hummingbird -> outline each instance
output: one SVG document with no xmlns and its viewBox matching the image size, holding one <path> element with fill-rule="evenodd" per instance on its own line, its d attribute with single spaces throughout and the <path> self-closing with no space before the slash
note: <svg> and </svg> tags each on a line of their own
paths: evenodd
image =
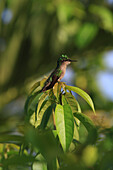
<svg viewBox="0 0 113 170">
<path fill-rule="evenodd" d="M 67 66 L 72 62 L 76 62 L 78 60 L 73 60 L 69 59 L 67 55 L 62 55 L 59 59 L 58 57 L 57 64 L 57 65 L 53 72 L 52 72 L 48 78 L 45 82 L 43 87 L 40 91 L 40 92 L 44 92 L 52 88 L 55 84 L 56 83 L 60 81 L 64 76 L 66 71 Z"/>
</svg>

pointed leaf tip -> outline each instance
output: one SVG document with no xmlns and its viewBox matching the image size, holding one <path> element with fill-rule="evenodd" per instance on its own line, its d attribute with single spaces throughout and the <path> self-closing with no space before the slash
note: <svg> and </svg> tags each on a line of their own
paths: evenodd
<svg viewBox="0 0 113 170">
<path fill-rule="evenodd" d="M 95 114 L 96 114 L 95 111 L 93 102 L 91 98 L 86 92 L 81 89 L 77 87 L 71 86 L 66 85 L 66 89 L 69 90 L 71 90 L 78 94 L 83 98 L 84 98 L 85 101 L 89 104 L 92 109 L 94 113 Z"/>
</svg>

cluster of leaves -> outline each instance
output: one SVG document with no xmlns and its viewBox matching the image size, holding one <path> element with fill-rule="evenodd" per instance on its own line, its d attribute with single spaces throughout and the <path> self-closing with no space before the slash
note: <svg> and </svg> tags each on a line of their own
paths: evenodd
<svg viewBox="0 0 113 170">
<path fill-rule="evenodd" d="M 23 169 L 27 170 L 29 168 L 27 167 L 32 167 L 33 170 L 38 169 L 44 170 L 51 169 L 55 169 L 66 170 L 70 169 L 74 170 L 75 169 L 81 170 L 82 169 L 100 169 L 104 170 L 108 169 L 112 169 L 113 165 L 113 160 L 112 162 L 113 154 L 113 128 L 109 129 L 103 131 L 104 136 L 104 140 L 98 141 L 96 145 L 92 144 L 92 143 L 87 141 L 87 143 L 79 144 L 76 145 L 76 150 L 69 150 L 69 151 L 65 153 L 62 151 L 58 141 L 58 138 L 54 135 L 53 134 L 51 130 L 39 130 L 35 128 L 29 126 L 27 127 L 26 127 L 24 136 L 12 135 L 8 135 L 2 134 L 4 135 L 0 136 L 0 142 L 3 144 L 0 144 L 0 159 L 1 161 L 0 166 L 4 169 L 10 170 L 17 169 Z M 92 135 L 96 136 L 95 135 L 92 130 Z M 10 143 L 11 144 L 7 144 L 5 143 Z M 23 145 L 21 144 L 24 143 Z"/>
<path fill-rule="evenodd" d="M 78 169 L 92 169 L 90 168 L 99 169 L 108 169 L 113 167 L 112 156 L 113 156 L 112 151 L 113 146 L 112 142 L 113 138 L 113 128 L 102 131 L 98 136 L 97 130 L 90 118 L 82 113 L 80 106 L 78 102 L 72 94 L 71 90 L 75 92 L 81 96 L 89 104 L 95 114 L 93 102 L 88 94 L 82 90 L 78 88 L 73 86 L 69 86 L 62 82 L 56 83 L 53 88 L 43 93 L 39 91 L 43 86 L 46 79 L 41 80 L 43 81 L 38 82 L 33 86 L 27 99 L 25 105 L 25 124 L 21 135 L 5 134 L 0 135 L 0 153 L 1 151 L 0 159 L 1 161 L 0 166 L 4 169 L 13 169 L 17 168 L 28 169 L 29 166 L 33 170 L 37 169 L 46 170 L 54 170 L 61 169 L 59 170 Z M 82 123 L 87 130 L 88 134 L 85 141 L 81 143 L 80 136 L 80 129 Z M 104 134 L 104 139 L 99 141 L 102 134 Z"/>
<path fill-rule="evenodd" d="M 45 92 L 40 93 L 40 86 L 41 87 L 43 87 L 44 82 L 46 78 L 41 81 L 42 82 L 37 82 L 32 88 L 28 98 L 26 101 L 25 107 L 26 117 L 26 121 L 31 123 L 35 128 L 43 129 L 48 128 L 52 129 L 56 135 L 58 135 L 60 142 L 64 151 L 67 151 L 73 139 L 78 140 L 79 140 L 79 134 L 78 132 L 80 120 L 84 125 L 88 129 L 90 125 L 92 128 L 92 124 L 90 120 L 85 115 L 81 113 L 81 109 L 79 104 L 78 102 L 73 95 L 72 96 L 71 90 L 75 92 L 85 99 L 89 105 L 90 105 L 94 112 L 95 113 L 93 102 L 88 94 L 82 90 L 76 87 L 71 86 L 67 86 L 65 83 L 61 82 L 56 83 L 52 90 L 51 89 Z M 38 86 L 39 88 L 37 91 Z"/>
<path fill-rule="evenodd" d="M 95 127 L 90 119 L 85 115 L 81 111 L 80 105 L 73 95 L 72 96 L 71 90 L 75 92 L 85 99 L 91 107 L 95 114 L 94 106 L 92 101 L 89 95 L 85 92 L 77 87 L 69 86 L 62 82 L 56 83 L 53 88 L 45 92 L 40 92 L 40 90 L 43 86 L 46 78 L 41 81 L 34 84 L 26 101 L 25 106 L 25 123 L 24 132 L 22 136 L 12 135 L 7 135 L 0 139 L 1 142 L 9 141 L 17 145 L 17 150 L 19 150 L 19 156 L 15 150 L 15 153 L 11 154 L 12 156 L 7 155 L 8 159 L 4 159 L 5 157 L 3 156 L 1 165 L 6 168 L 10 165 L 25 166 L 30 166 L 34 169 L 40 168 L 45 169 L 59 169 L 57 168 L 66 169 L 71 163 L 75 164 L 73 168 L 81 166 L 74 163 L 78 162 L 78 158 L 74 158 L 73 151 L 74 155 L 77 151 L 77 146 L 80 147 L 79 134 L 79 128 L 80 122 L 85 126 L 88 132 L 88 137 L 83 146 L 84 147 L 89 144 L 95 143 L 97 136 L 97 132 Z M 71 156 L 75 159 L 74 162 L 68 154 L 72 154 Z M 28 150 L 30 150 L 30 155 L 28 151 Z M 95 148 L 94 151 L 95 153 Z M 68 161 L 69 158 L 69 163 Z"/>
<path fill-rule="evenodd" d="M 96 86 L 96 77 L 94 77 L 101 68 L 103 69 L 103 62 L 102 57 L 105 50 L 113 49 L 113 28 L 112 30 L 113 7 L 107 1 L 103 0 L 97 2 L 97 0 L 91 1 L 69 1 L 63 0 L 56 2 L 51 0 L 44 2 L 45 1 L 27 0 L 25 1 L 17 0 L 18 1 L 0 0 L 0 13 L 1 15 L 8 9 L 13 12 L 13 17 L 10 23 L 6 25 L 1 17 L 0 22 L 1 27 L 0 32 L 1 36 L 0 41 L 0 70 L 1 74 L 0 79 L 0 91 L 2 92 L 0 95 L 0 110 L 1 116 L 0 127 L 1 131 L 8 129 L 8 132 L 2 133 L 0 135 L 0 166 L 6 169 L 27 169 L 31 166 L 34 169 L 43 169 L 59 167 L 61 169 L 82 169 L 82 167 L 90 169 L 112 169 L 113 165 L 112 160 L 113 154 L 113 134 L 113 128 L 101 132 L 99 137 L 105 137 L 100 141 L 96 140 L 96 136 L 97 136 L 95 127 L 89 118 L 83 114 L 82 114 L 78 103 L 70 92 L 72 90 L 82 96 L 90 105 L 93 108 L 92 102 L 86 94 L 78 88 L 66 86 L 65 84 L 56 84 L 56 88 L 47 92 L 39 94 L 38 89 L 43 86 L 43 81 L 37 83 L 33 88 L 27 100 L 25 109 L 26 111 L 26 126 L 22 129 L 21 135 L 10 134 L 9 131 L 12 130 L 17 123 L 18 116 L 16 120 L 8 115 L 8 111 L 2 112 L 1 107 L 18 97 L 24 91 L 25 93 L 25 85 L 22 84 L 28 77 L 33 76 L 38 73 L 37 77 L 48 71 L 55 61 L 54 53 L 56 56 L 60 55 L 61 51 L 70 52 L 69 56 L 78 56 L 81 61 L 79 68 L 80 70 L 76 82 L 77 86 L 84 89 L 88 89 L 95 101 L 96 108 L 108 110 L 112 109 L 112 102 L 108 105 L 102 99 Z M 85 141 L 81 141 L 81 132 L 82 124 L 87 128 L 88 135 Z M 70 114 L 69 121 L 67 119 L 67 109 Z M 83 131 L 82 138 L 87 133 Z M 58 91 L 62 86 L 63 92 Z M 3 119 L 5 114 L 7 118 Z M 82 81 L 77 81 L 81 79 L 83 77 Z M 83 72 L 80 71 L 83 67 Z M 80 82 L 81 87 L 77 82 Z M 10 107 L 9 111 L 12 112 Z M 61 122 L 61 125 L 57 122 Z M 30 122 L 31 126 L 28 125 Z M 50 167 L 50 162 L 52 163 Z"/>
</svg>

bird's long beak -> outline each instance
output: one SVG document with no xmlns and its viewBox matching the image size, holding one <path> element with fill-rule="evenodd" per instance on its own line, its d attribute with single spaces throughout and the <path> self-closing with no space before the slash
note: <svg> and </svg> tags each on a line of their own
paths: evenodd
<svg viewBox="0 0 113 170">
<path fill-rule="evenodd" d="M 75 60 L 67 59 L 67 61 L 73 62 L 77 62 L 77 60 Z"/>
</svg>

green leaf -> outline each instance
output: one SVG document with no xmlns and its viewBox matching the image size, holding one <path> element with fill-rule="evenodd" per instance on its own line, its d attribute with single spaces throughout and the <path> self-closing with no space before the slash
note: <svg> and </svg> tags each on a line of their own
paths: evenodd
<svg viewBox="0 0 113 170">
<path fill-rule="evenodd" d="M 79 104 L 75 98 L 71 93 L 66 92 L 65 95 L 65 97 L 67 101 L 70 106 L 73 113 L 78 112 L 76 111 L 81 112 L 81 108 L 80 108 Z M 75 130 L 76 128 L 75 132 L 76 131 L 75 133 L 74 131 L 74 134 L 77 133 L 77 127 L 78 129 L 79 127 L 80 121 L 79 120 L 75 118 L 76 124 L 74 127 Z M 79 135 L 77 135 L 77 136 L 78 136 Z"/>
<path fill-rule="evenodd" d="M 56 156 L 58 153 L 58 148 L 55 137 L 54 136 L 51 130 L 43 130 L 36 128 L 31 127 L 27 127 L 25 134 L 25 139 L 26 137 L 27 142 L 32 144 L 32 147 L 36 147 L 39 151 L 40 149 L 40 152 L 42 155 L 47 161 L 48 162 L 49 162 L 56 158 Z"/>
<path fill-rule="evenodd" d="M 40 97 L 42 94 L 42 92 L 41 94 L 39 90 L 38 92 L 36 92 L 30 96 L 29 95 L 25 103 L 24 109 L 26 117 L 25 116 L 25 121 L 28 122 L 29 122 L 29 121 L 31 117 L 31 115 L 34 120 L 35 121 L 34 117 L 36 117 L 32 114 L 35 112 L 37 105 L 38 102 Z"/>
<path fill-rule="evenodd" d="M 52 130 L 53 134 L 56 139 L 57 136 L 57 131 L 56 130 Z"/>
<path fill-rule="evenodd" d="M 44 92 L 46 93 L 44 93 L 39 97 L 37 105 L 36 103 L 34 107 L 35 107 L 35 112 L 34 113 L 32 112 L 33 113 L 30 118 L 30 123 L 34 126 L 36 127 L 40 124 L 41 120 L 40 119 L 41 117 L 42 119 L 41 114 L 39 118 L 39 115 L 38 115 L 41 107 L 43 103 L 48 95 L 48 93 Z"/>
<path fill-rule="evenodd" d="M 58 83 L 56 83 L 53 88 L 53 92 L 56 98 L 57 100 L 58 98 L 58 90 L 59 86 Z"/>
<path fill-rule="evenodd" d="M 67 151 L 71 143 L 73 138 L 74 128 L 74 121 L 72 113 L 72 111 L 69 105 L 67 104 L 63 106 L 59 104 L 57 104 L 55 111 L 55 116 L 56 128 L 58 136 L 64 151 Z"/>
<path fill-rule="evenodd" d="M 40 85 L 40 81 L 39 81 L 35 83 L 31 88 L 29 92 L 29 96 L 30 95 L 35 91 L 36 87 L 37 89 Z"/>
<path fill-rule="evenodd" d="M 90 118 L 82 113 L 77 112 L 73 114 L 75 115 L 74 116 L 80 120 L 86 128 L 88 132 L 89 132 L 96 127 L 94 125 Z"/>
<path fill-rule="evenodd" d="M 18 155 L 14 155 L 11 157 L 3 160 L 2 163 L 4 167 L 10 165 L 11 166 L 12 165 L 17 167 L 14 168 L 18 169 L 17 166 L 19 166 L 20 167 L 22 165 L 30 165 L 28 164 L 34 162 L 35 158 L 33 156 L 29 156 L 23 155 L 22 156 Z"/>
<path fill-rule="evenodd" d="M 81 96 L 83 98 L 84 98 L 85 101 L 89 104 L 92 109 L 95 115 L 95 111 L 93 102 L 90 96 L 84 91 L 77 87 L 71 86 L 67 86 L 66 84 L 66 89 L 71 90 L 75 92 Z"/>
<path fill-rule="evenodd" d="M 72 111 L 69 105 L 68 104 L 63 106 L 64 109 L 65 123 L 66 139 L 66 148 L 68 149 L 70 145 L 71 141 L 72 142 L 74 131 L 74 120 L 73 116 Z"/>
<path fill-rule="evenodd" d="M 29 101 L 28 110 L 30 109 L 34 111 L 36 111 L 36 108 L 38 103 L 40 99 L 43 94 L 44 93 L 38 93 L 34 96 L 33 94 L 33 96 L 30 102 Z"/>
<path fill-rule="evenodd" d="M 37 116 L 39 112 L 42 104 L 48 95 L 48 93 L 44 92 L 46 93 L 43 93 L 39 99 L 38 105 L 37 108 Z"/>
<path fill-rule="evenodd" d="M 36 124 L 35 126 L 36 122 L 36 116 L 35 112 L 32 112 L 32 113 L 29 119 L 30 124 L 36 127 Z"/>
<path fill-rule="evenodd" d="M 79 136 L 78 127 L 74 121 L 74 132 L 73 139 L 79 140 Z"/>
<path fill-rule="evenodd" d="M 39 126 L 42 120 L 44 114 L 48 107 L 52 104 L 50 100 L 45 100 L 42 104 L 41 108 L 39 113 L 37 113 L 37 120 L 35 126 L 35 127 Z"/>
<path fill-rule="evenodd" d="M 55 106 L 55 104 L 51 104 L 46 110 L 44 113 L 43 117 L 42 118 L 41 125 L 40 123 L 40 128 L 43 129 L 46 127 L 51 114 L 52 114 L 52 110 Z"/>
<path fill-rule="evenodd" d="M 35 108 L 32 106 L 31 105 L 34 100 L 36 101 L 35 104 L 37 103 L 39 98 L 42 94 L 41 92 L 40 94 L 40 90 L 38 91 L 33 94 L 29 96 L 28 97 L 25 103 L 24 109 L 25 111 L 26 116 L 28 114 L 28 110 L 30 106 L 31 106 L 31 107 L 35 112 Z"/>
<path fill-rule="evenodd" d="M 75 98 L 71 93 L 66 92 L 65 95 L 65 97 L 71 108 L 73 113 L 77 111 L 80 112 L 81 112 L 81 108 L 80 108 L 79 104 Z"/>
<path fill-rule="evenodd" d="M 45 82 L 47 79 L 48 78 L 43 78 L 40 82 L 40 87 L 42 88 L 43 87 Z"/>
<path fill-rule="evenodd" d="M 37 170 L 35 169 L 40 170 L 47 170 L 47 165 L 46 161 L 42 155 L 40 154 L 39 153 L 36 157 L 37 160 L 40 160 L 40 162 L 38 161 L 39 162 L 34 162 L 32 166 L 32 170 Z"/>
<path fill-rule="evenodd" d="M 16 143 L 23 143 L 24 141 L 24 137 L 22 136 L 16 135 L 12 135 L 6 134 L 8 135 L 4 134 L 6 135 L 2 134 L 0 137 L 0 143 L 11 143 L 9 142 Z"/>
<path fill-rule="evenodd" d="M 62 95 L 62 105 L 64 105 L 68 104 L 66 100 L 64 95 Z"/>
<path fill-rule="evenodd" d="M 92 143 L 96 141 L 97 135 L 97 131 L 95 126 L 89 117 L 85 115 L 82 113 L 77 112 L 73 114 L 75 115 L 74 116 L 78 119 L 80 120 L 87 130 L 89 134 L 88 137 L 87 141 L 88 143 Z"/>
</svg>

